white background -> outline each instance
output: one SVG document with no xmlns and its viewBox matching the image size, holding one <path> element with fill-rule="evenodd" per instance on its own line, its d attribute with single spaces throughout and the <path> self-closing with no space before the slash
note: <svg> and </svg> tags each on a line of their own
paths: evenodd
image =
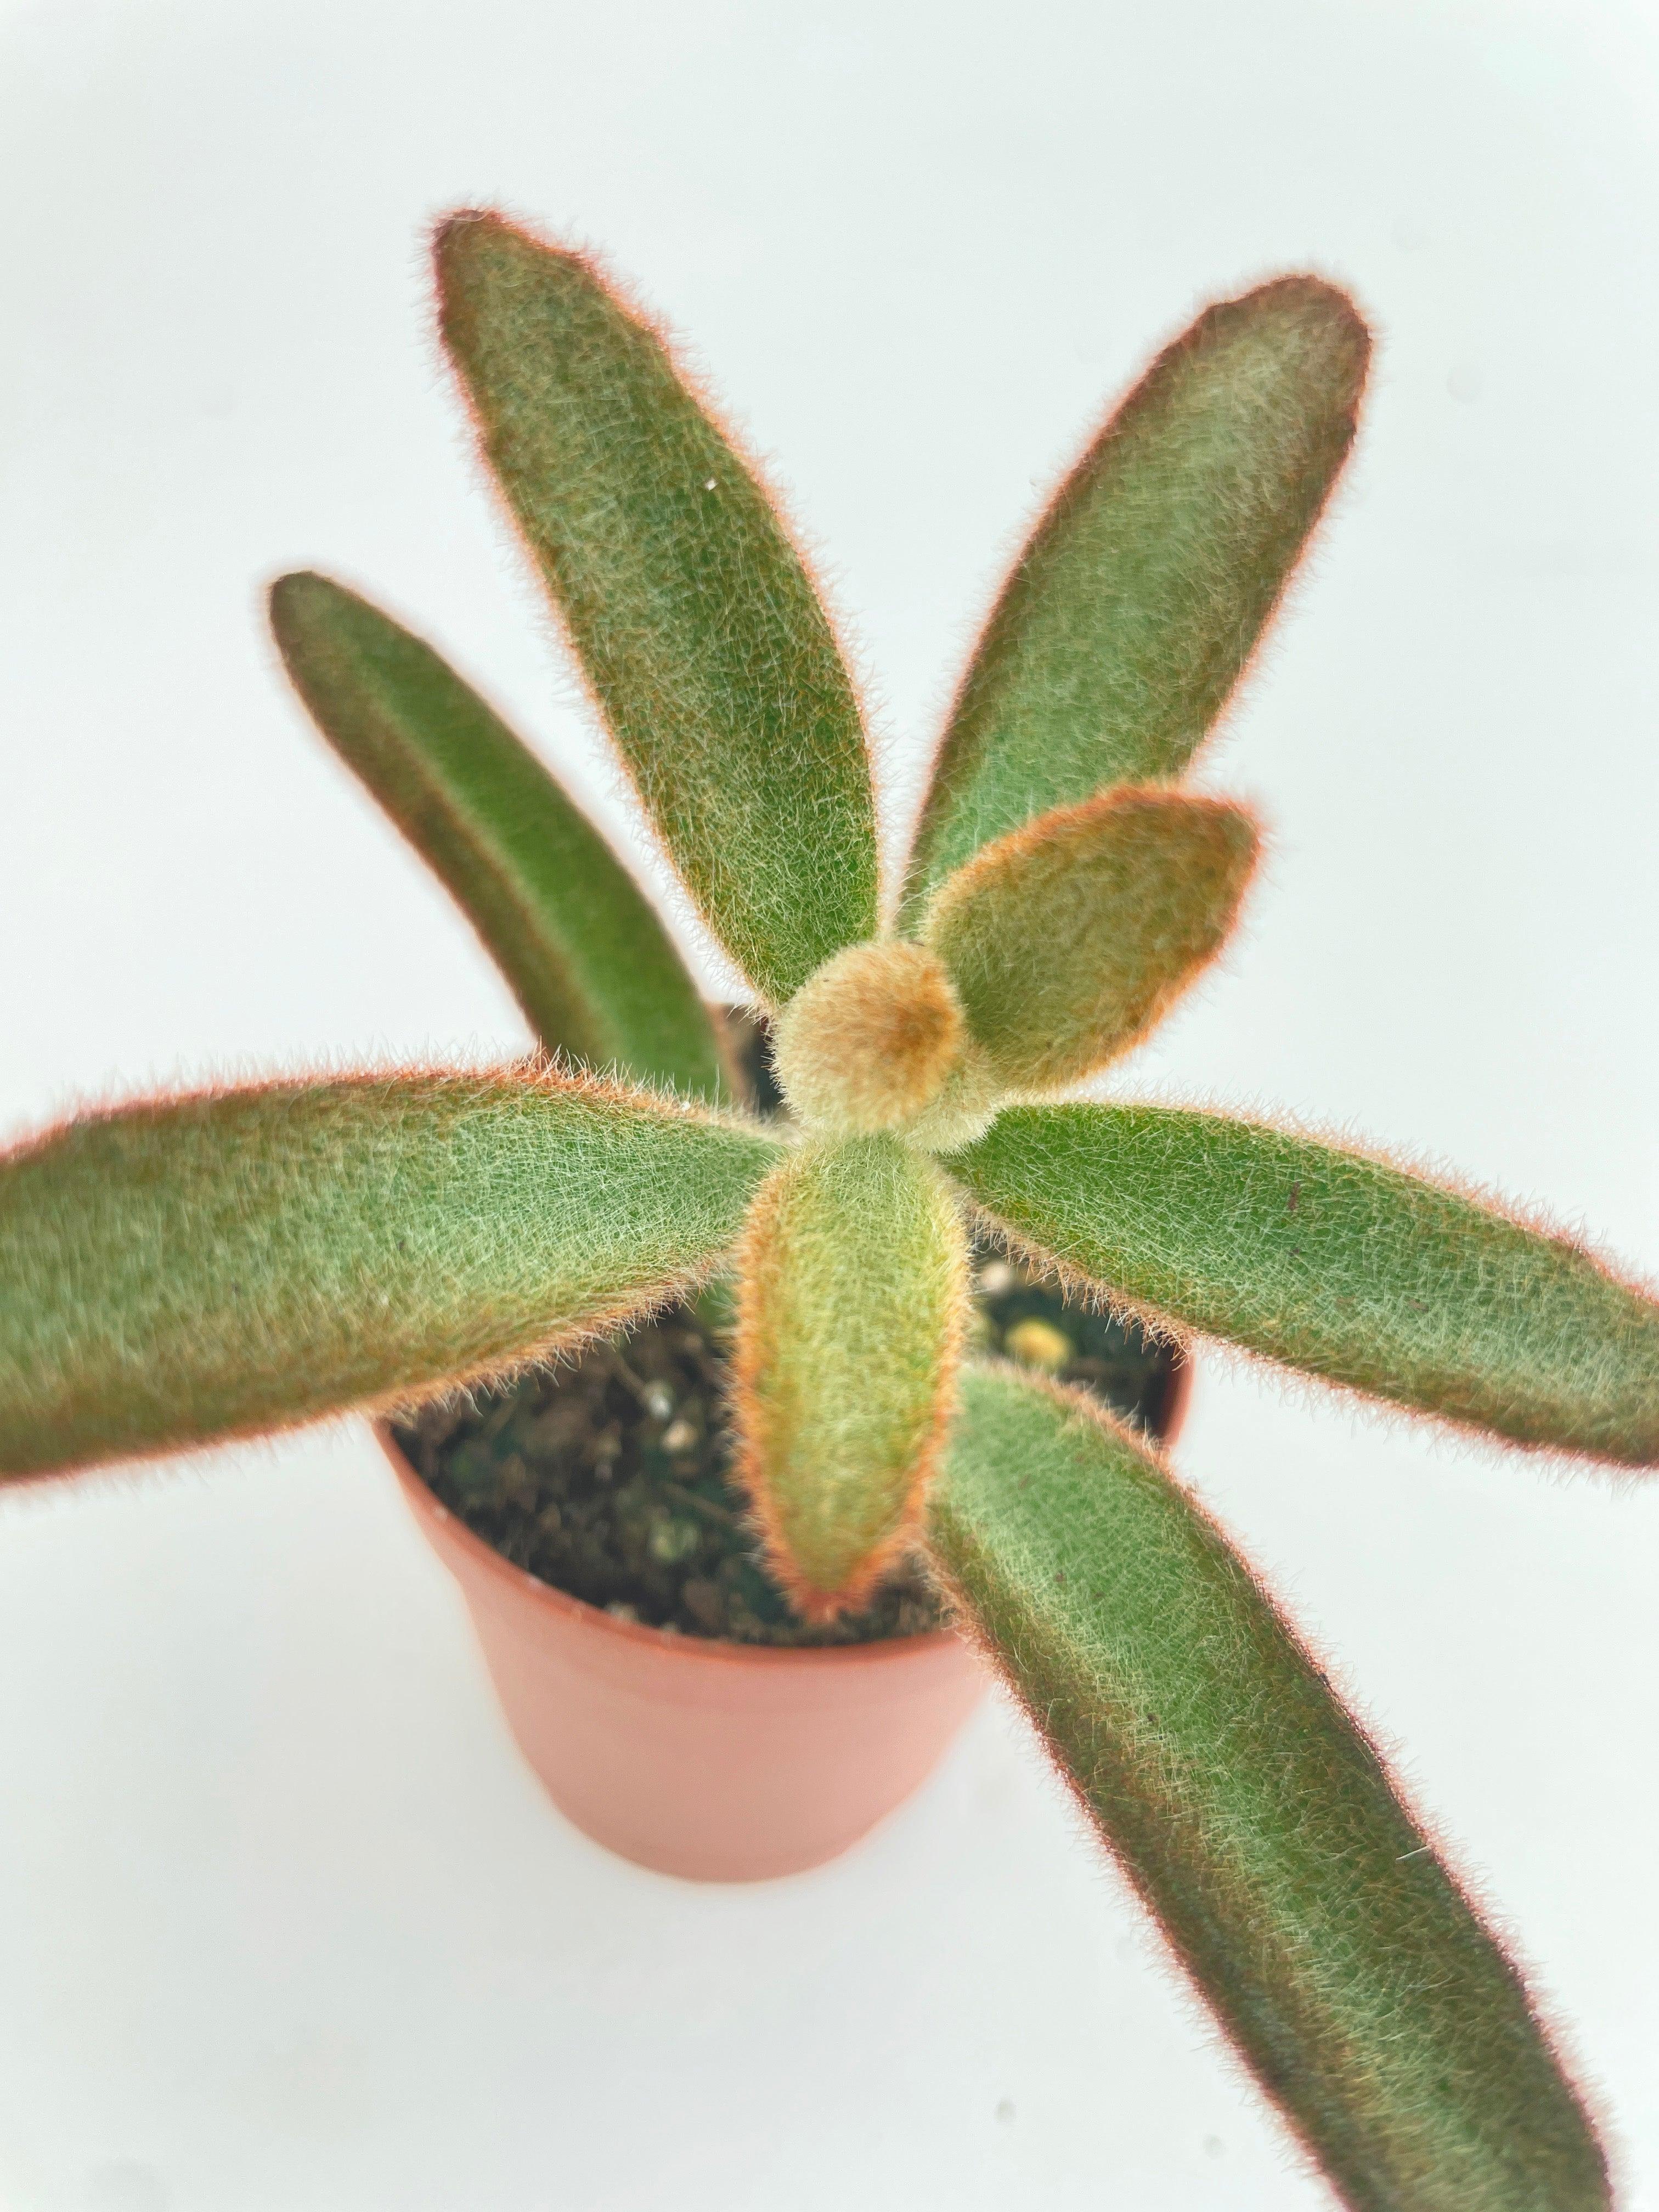
<svg viewBox="0 0 1659 2212">
<path fill-rule="evenodd" d="M 607 774 L 474 468 L 429 332 L 421 234 L 445 206 L 490 199 L 605 250 L 679 330 L 779 477 L 866 658 L 902 799 L 1023 520 L 1106 399 L 1205 297 L 1304 265 L 1352 283 L 1382 337 L 1360 457 L 1294 605 L 1206 774 L 1266 808 L 1275 854 L 1233 958 L 1124 1079 L 1170 1094 L 1264 1103 L 1448 1162 L 1657 1267 L 1654 602 L 1659 582 L 1659 20 L 1632 7 L 1328 0 L 843 0 L 833 9 L 746 0 L 16 0 L 0 7 L 0 155 L 4 195 L 0 541 L 0 1114 L 20 1132 L 73 1100 L 238 1068 L 517 1049 L 513 1006 L 445 900 L 307 730 L 272 672 L 258 592 L 286 564 L 331 567 L 428 629 L 613 823 Z M 0 1510 L 0 2201 L 9 2212 L 757 2212 L 763 2208 L 1310 2208 L 1326 2201 L 1216 2044 L 1008 1721 L 988 1711 L 921 1799 L 833 1869 L 754 1890 L 682 1887 L 611 1861 L 563 1826 L 514 1759 L 458 1605 L 362 1431 L 346 1425 L 276 1447 L 11 1497 Z M 1658 1495 L 1449 1446 L 1208 1360 L 1182 1461 L 1326 1649 L 1536 1972 L 1610 2119 L 1632 2208 L 1659 2208 Z"/>
</svg>

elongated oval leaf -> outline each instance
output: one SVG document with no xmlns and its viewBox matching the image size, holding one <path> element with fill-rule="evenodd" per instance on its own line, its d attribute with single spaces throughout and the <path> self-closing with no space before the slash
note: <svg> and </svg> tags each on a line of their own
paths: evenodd
<svg viewBox="0 0 1659 2212">
<path fill-rule="evenodd" d="M 805 1148 L 775 1169 L 754 1200 L 740 1251 L 735 1401 L 739 1474 L 756 1504 L 779 1577 L 809 1618 L 856 1607 L 914 1534 L 948 1413 L 966 1296 L 965 1237 L 948 1187 L 931 1163 L 893 1137 L 873 1136 Z"/>
<path fill-rule="evenodd" d="M 1553 2060 L 1520 1979 L 1395 1794 L 1378 1754 L 1223 1536 L 1149 1455 L 1078 1394 L 972 1367 L 962 1377 L 962 1415 L 928 1513 L 931 1545 L 946 1579 L 1202 1995 L 1352 2212 L 1590 2212 L 1609 2202 L 1604 2164 L 1585 2115 Z"/>
<path fill-rule="evenodd" d="M 929 911 L 922 939 L 949 970 L 976 1039 L 1007 1088 L 1049 1090 L 1078 1080 L 1139 1041 L 1218 949 L 1231 927 L 1256 854 L 1256 836 L 1249 814 L 1225 803 L 1154 788 L 1119 787 L 1074 807 L 1054 811 L 986 848 L 941 886 Z"/>
<path fill-rule="evenodd" d="M 702 1273 L 731 1241 L 777 1146 L 758 1133 L 596 1081 L 501 1074 L 371 1076 L 289 1084 L 132 1106 L 67 1126 L 0 1160 L 0 1471 L 18 1474 L 178 1448 L 419 1392 L 510 1365 L 574 1334 L 619 1322 Z"/>
<path fill-rule="evenodd" d="M 594 692 L 660 834 L 714 931 L 759 990 L 780 1005 L 835 951 L 874 934 L 878 885 L 873 806 L 858 702 L 820 602 L 765 493 L 680 378 L 659 337 L 620 303 L 580 257 L 548 248 L 493 216 L 462 216 L 443 226 L 436 245 L 444 337 L 476 408 L 485 452 L 563 619 Z"/>
<path fill-rule="evenodd" d="M 447 887 L 494 957 L 544 1045 L 589 1063 L 715 1097 L 722 1077 L 713 1028 L 692 981 L 656 915 L 608 847 L 528 748 L 428 646 L 348 589 L 313 573 L 283 577 L 270 595 L 272 629 L 289 675 L 318 727 Z"/>
<path fill-rule="evenodd" d="M 1063 1106 L 1015 1109 L 948 1164 L 983 1205 L 1032 1243 L 1137 1305 L 1317 1376 L 1522 1443 L 1636 1465 L 1659 1459 L 1659 1304 L 1618 1279 L 1580 1247 L 1395 1168 L 1274 1128 L 1206 1113 L 1146 1107 Z"/>
<path fill-rule="evenodd" d="M 942 746 L 917 835 L 907 912 L 918 920 L 925 894 L 982 845 L 1055 805 L 1073 804 L 1107 785 L 1176 777 L 1224 704 L 1273 611 L 1350 449 L 1369 356 L 1369 335 L 1349 299 L 1313 277 L 1287 277 L 1211 307 L 1159 356 L 1069 475 L 1009 575 L 969 667 Z"/>
</svg>

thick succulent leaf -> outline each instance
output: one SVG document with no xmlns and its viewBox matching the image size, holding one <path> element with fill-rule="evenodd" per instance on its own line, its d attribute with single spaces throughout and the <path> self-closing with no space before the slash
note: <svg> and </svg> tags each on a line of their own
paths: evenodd
<svg viewBox="0 0 1659 2212">
<path fill-rule="evenodd" d="M 1553 2058 L 1519 1978 L 1397 1797 L 1376 1750 L 1221 1534 L 1143 1448 L 1082 1397 L 1000 1370 L 968 1368 L 962 1377 L 962 1413 L 928 1511 L 931 1548 L 969 1621 L 1044 1735 L 1072 1785 L 1241 2053 L 1353 2212 L 1590 2212 L 1608 2202 L 1605 2167 L 1587 2119 Z"/>
<path fill-rule="evenodd" d="M 1067 477 L 1006 582 L 964 681 L 936 764 L 909 874 L 913 918 L 927 892 L 983 844 L 1055 805 L 1075 803 L 1106 785 L 1177 776 L 1224 706 L 1275 605 L 1350 448 L 1366 372 L 1370 338 L 1350 300 L 1312 277 L 1287 277 L 1211 307 L 1160 356 Z"/>
<path fill-rule="evenodd" d="M 446 884 L 495 958 L 544 1047 L 584 1061 L 714 1097 L 722 1079 L 714 1030 L 695 987 L 659 921 L 605 843 L 526 746 L 430 647 L 349 590 L 315 574 L 283 577 L 270 592 L 271 626 L 290 678 L 320 731 Z"/>
<path fill-rule="evenodd" d="M 805 1147 L 775 1170 L 755 1199 L 740 1250 L 735 1398 L 738 1472 L 755 1504 L 777 1572 L 799 1607 L 813 1617 L 858 1605 L 898 1552 L 912 1540 L 948 1416 L 966 1297 L 965 1237 L 951 1191 L 936 1168 L 899 1139 L 880 1135 Z"/>
<path fill-rule="evenodd" d="M 878 860 L 869 769 L 856 696 L 817 593 L 763 489 L 678 374 L 659 336 L 619 301 L 581 258 L 549 248 L 491 216 L 465 216 L 444 226 L 436 244 L 444 336 L 476 409 L 484 447 L 653 821 L 712 927 L 757 988 L 780 1005 L 835 951 L 874 934 Z"/>
<path fill-rule="evenodd" d="M 1255 860 L 1256 836 L 1250 817 L 1238 807 L 1165 789 L 1121 787 L 1073 807 L 1054 811 L 988 846 L 942 885 L 930 908 L 922 939 L 948 969 L 974 1034 L 1000 1080 L 1010 1089 L 1054 1089 L 1079 1079 L 1133 1045 L 1156 1023 L 1224 941 Z"/>
<path fill-rule="evenodd" d="M 576 1334 L 617 1323 L 701 1274 L 727 1245 L 778 1147 L 758 1132 L 597 1081 L 504 1073 L 363 1077 L 295 1083 L 135 1105 L 69 1125 L 0 1160 L 0 1472 L 21 1474 L 189 1445 L 419 1392 L 510 1365 Z"/>
<path fill-rule="evenodd" d="M 1284 1131 L 1208 1113 L 1156 1108 L 1071 1105 L 1015 1109 L 948 1164 L 979 1201 L 1024 1239 L 1134 1305 L 1328 1380 L 1527 1443 L 1638 1465 L 1659 1459 L 1659 1305 L 1574 1243 L 1392 1166 Z"/>
</svg>

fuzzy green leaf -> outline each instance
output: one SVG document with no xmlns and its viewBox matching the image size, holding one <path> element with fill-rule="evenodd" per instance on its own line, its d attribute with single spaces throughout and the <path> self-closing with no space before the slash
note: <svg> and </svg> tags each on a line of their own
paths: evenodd
<svg viewBox="0 0 1659 2212">
<path fill-rule="evenodd" d="M 912 860 L 908 914 L 918 920 L 926 894 L 981 846 L 1055 805 L 1073 804 L 1109 784 L 1176 777 L 1222 709 L 1274 608 L 1349 450 L 1367 368 L 1369 334 L 1345 295 L 1310 277 L 1290 277 L 1211 307 L 1161 355 L 1071 472 L 1016 563 L 987 626 L 941 747 Z"/>
<path fill-rule="evenodd" d="M 1165 790 L 1128 787 L 1042 817 L 986 848 L 942 885 L 930 908 L 922 939 L 948 969 L 974 1033 L 1000 1079 L 1010 1089 L 1054 1089 L 1081 1079 L 1142 1037 L 1218 949 L 1231 928 L 1256 854 L 1256 836 L 1249 816 L 1234 805 Z"/>
<path fill-rule="evenodd" d="M 271 627 L 291 679 L 320 731 L 446 884 L 494 957 L 544 1045 L 588 1063 L 715 1097 L 722 1078 L 713 1028 L 694 985 L 657 917 L 607 846 L 532 753 L 432 649 L 352 592 L 316 574 L 283 577 L 270 592 Z"/>
<path fill-rule="evenodd" d="M 15 1474 L 182 1447 L 422 1391 L 510 1365 L 574 1334 L 617 1323 L 701 1274 L 730 1243 L 778 1146 L 759 1133 L 597 1081 L 507 1072 L 493 1074 L 352 1077 L 139 1104 L 66 1126 L 0 1161 L 0 1470 Z"/>
<path fill-rule="evenodd" d="M 800 1608 L 814 1616 L 858 1605 L 896 1554 L 912 1539 L 949 1408 L 965 1301 L 965 1237 L 950 1189 L 931 1163 L 893 1137 L 874 1136 L 803 1148 L 775 1170 L 755 1200 L 741 1249 L 734 1400 L 738 1427 L 738 1470 L 760 1516 L 777 1571 Z"/>
<path fill-rule="evenodd" d="M 1224 1538 L 1148 1453 L 1082 1397 L 998 1370 L 969 1368 L 962 1377 L 962 1414 L 929 1510 L 929 1539 L 945 1576 L 1123 1867 L 1236 2045 L 1353 2212 L 1589 2212 L 1608 2202 L 1604 2165 L 1587 2119 L 1553 2061 L 1518 1977 L 1397 1799 L 1377 1753 Z"/>
<path fill-rule="evenodd" d="M 760 991 L 780 1005 L 834 951 L 874 933 L 878 887 L 873 803 L 857 698 L 818 598 L 763 489 L 678 375 L 659 336 L 620 302 L 581 258 L 548 248 L 493 216 L 461 216 L 442 227 L 436 246 L 444 336 L 477 413 L 484 447 L 652 817 L 714 930 Z"/>
<path fill-rule="evenodd" d="M 1283 1131 L 1207 1113 L 1155 1108 L 1073 1105 L 1015 1109 L 948 1164 L 976 1199 L 1021 1237 L 1136 1306 L 1336 1382 L 1530 1444 L 1641 1466 L 1659 1459 L 1659 1304 L 1618 1279 L 1582 1248 L 1398 1169 Z"/>
</svg>

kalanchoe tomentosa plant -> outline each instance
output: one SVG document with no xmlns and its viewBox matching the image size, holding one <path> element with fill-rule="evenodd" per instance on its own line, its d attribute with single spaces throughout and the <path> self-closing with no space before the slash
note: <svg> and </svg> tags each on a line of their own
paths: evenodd
<svg viewBox="0 0 1659 2212">
<path fill-rule="evenodd" d="M 1577 1244 L 1391 1165 L 1264 1124 L 1175 1108 L 1052 1102 L 1140 1039 L 1227 937 L 1257 852 L 1251 817 L 1180 781 L 1249 659 L 1349 451 L 1367 365 L 1365 328 L 1340 291 L 1292 277 L 1212 307 L 1160 356 L 1066 479 L 1004 587 L 957 696 L 900 893 L 883 918 L 870 767 L 857 696 L 818 598 L 767 495 L 645 322 L 586 263 L 487 216 L 459 216 L 438 238 L 442 327 L 495 473 L 655 830 L 699 910 L 770 1012 L 788 1121 L 767 1127 L 735 1103 L 715 1028 L 656 916 L 538 763 L 432 651 L 340 585 L 301 574 L 275 587 L 272 619 L 289 672 L 323 731 L 447 882 L 504 969 L 547 1054 L 495 1073 L 368 1073 L 169 1097 L 89 1115 L 22 1146 L 0 1165 L 0 1462 L 20 1474 L 169 1449 L 498 1376 L 735 1268 L 738 1461 L 781 1582 L 809 1617 L 855 1606 L 901 1549 L 920 1544 L 1257 2078 L 1351 2207 L 1553 2212 L 1607 2201 L 1602 2154 L 1512 1966 L 1396 1793 L 1374 1747 L 1238 1555 L 1146 1444 L 1075 1393 L 961 1354 L 969 1231 L 1000 1237 L 1115 1307 L 1516 1444 L 1631 1465 L 1659 1456 L 1659 1308 Z"/>
</svg>

